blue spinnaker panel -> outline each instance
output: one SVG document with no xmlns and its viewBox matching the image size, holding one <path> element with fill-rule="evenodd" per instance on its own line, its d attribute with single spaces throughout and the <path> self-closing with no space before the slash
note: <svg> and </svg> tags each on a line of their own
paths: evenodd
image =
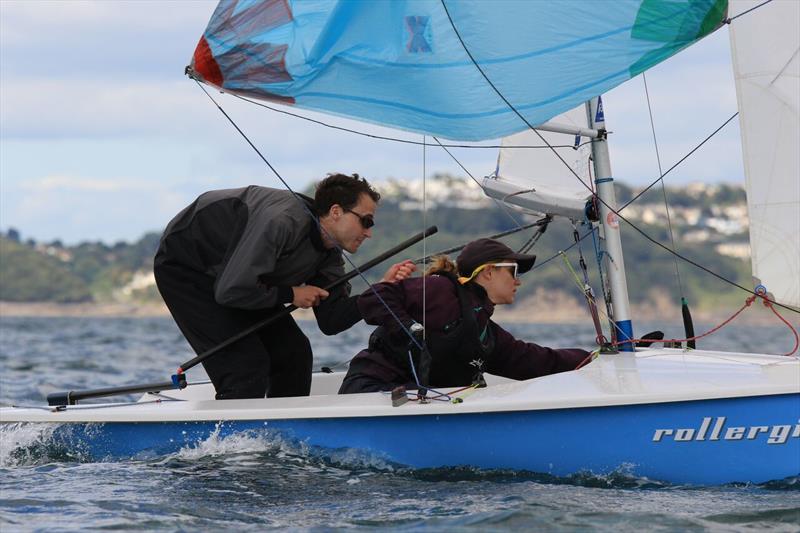
<svg viewBox="0 0 800 533">
<path fill-rule="evenodd" d="M 237 95 L 275 101 L 407 130 L 461 140 L 479 140 L 509 135 L 528 126 L 504 103 L 473 64 L 453 28 L 453 23 L 470 52 L 498 89 L 531 124 L 539 124 L 637 75 L 721 26 L 727 13 L 727 0 L 617 0 L 611 3 L 579 0 L 565 2 L 502 0 L 405 0 L 382 1 L 342 0 L 222 0 L 214 13 L 189 65 L 197 79 Z"/>
</svg>

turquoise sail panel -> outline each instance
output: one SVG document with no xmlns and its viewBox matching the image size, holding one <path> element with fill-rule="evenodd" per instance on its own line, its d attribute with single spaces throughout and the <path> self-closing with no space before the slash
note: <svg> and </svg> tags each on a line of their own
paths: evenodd
<svg viewBox="0 0 800 533">
<path fill-rule="evenodd" d="M 382 1 L 344 0 L 223 0 L 217 7 L 193 56 L 188 72 L 198 80 L 240 96 L 268 100 L 406 130 L 458 140 L 481 140 L 509 135 L 528 128 L 490 86 L 465 51 L 465 45 L 494 85 L 531 124 L 539 124 L 633 77 L 720 27 L 727 14 L 727 0 L 616 0 L 610 3 L 587 0 L 521 2 L 517 0 L 404 0 Z"/>
</svg>

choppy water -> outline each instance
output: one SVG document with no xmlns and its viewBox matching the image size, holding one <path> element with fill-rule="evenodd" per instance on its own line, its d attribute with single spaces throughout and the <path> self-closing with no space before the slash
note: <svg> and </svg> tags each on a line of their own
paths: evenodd
<svg viewBox="0 0 800 533">
<path fill-rule="evenodd" d="M 0 430 L 0 529 L 4 531 L 105 529 L 196 530 L 371 528 L 438 530 L 491 529 L 636 531 L 641 530 L 800 531 L 800 478 L 755 486 L 687 487 L 658 483 L 625 475 L 554 477 L 538 473 L 458 469 L 410 470 L 354 450 L 326 451 L 268 435 L 241 435 L 222 439 L 215 437 L 172 455 L 114 462 L 93 462 L 49 444 L 47 427 L 36 426 Z M 25 318 L 0 318 L 0 405 L 42 403 L 45 395 L 55 390 L 89 388 L 165 380 L 181 362 L 193 356 L 171 319 Z M 702 344 L 708 348 L 781 353 L 791 347 L 792 337 L 781 327 L 730 327 Z M 360 326 L 336 337 L 322 337 L 311 322 L 303 325 L 314 345 L 317 366 L 332 365 L 348 359 L 365 344 L 369 329 Z M 584 325 L 509 325 L 517 336 L 552 345 L 590 346 L 593 333 Z M 189 380 L 204 378 L 202 371 L 191 370 Z M 675 327 L 666 333 L 680 335 Z"/>
</svg>

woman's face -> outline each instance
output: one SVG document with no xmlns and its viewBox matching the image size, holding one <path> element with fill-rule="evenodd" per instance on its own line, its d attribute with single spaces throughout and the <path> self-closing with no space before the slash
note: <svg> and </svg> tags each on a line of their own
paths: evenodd
<svg viewBox="0 0 800 533">
<path fill-rule="evenodd" d="M 478 275 L 476 280 L 486 291 L 489 298 L 495 305 L 510 304 L 514 301 L 516 290 L 521 284 L 520 280 L 514 276 L 515 269 L 512 267 L 501 267 L 489 266 Z"/>
</svg>

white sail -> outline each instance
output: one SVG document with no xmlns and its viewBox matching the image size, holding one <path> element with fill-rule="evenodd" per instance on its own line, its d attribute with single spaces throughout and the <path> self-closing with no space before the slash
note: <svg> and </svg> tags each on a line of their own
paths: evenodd
<svg viewBox="0 0 800 533">
<path fill-rule="evenodd" d="M 586 137 L 580 137 L 580 147 L 574 149 L 576 135 L 543 131 L 538 132 L 553 146 L 563 146 L 555 149 L 587 186 L 581 185 L 564 165 L 534 131 L 528 130 L 503 138 L 495 175 L 484 180 L 483 185 L 487 195 L 537 213 L 565 216 L 574 219 L 581 219 L 586 202 L 590 196 L 589 156 L 591 148 Z M 581 105 L 555 118 L 551 122 L 578 128 L 588 129 L 585 105 Z M 539 146 L 542 148 L 511 148 L 515 146 Z"/>
<path fill-rule="evenodd" d="M 779 0 L 765 5 L 733 21 L 730 27 L 731 46 L 739 109 L 748 202 L 753 277 L 755 285 L 763 285 L 777 302 L 800 308 L 800 58 L 800 2 Z M 762 0 L 732 0 L 728 14 L 732 17 L 760 4 Z"/>
</svg>

